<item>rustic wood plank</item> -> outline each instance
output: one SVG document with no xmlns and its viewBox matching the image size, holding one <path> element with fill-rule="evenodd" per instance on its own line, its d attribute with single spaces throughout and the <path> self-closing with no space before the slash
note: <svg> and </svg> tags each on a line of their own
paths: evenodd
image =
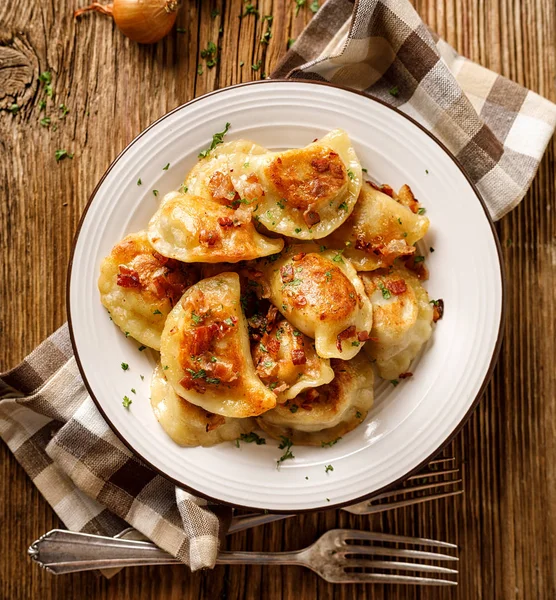
<svg viewBox="0 0 556 600">
<path fill-rule="evenodd" d="M 54 578 L 39 570 L 24 557 L 28 544 L 48 529 L 62 525 L 3 444 L 0 449 L 1 463 L 0 527 L 3 541 L 0 563 L 0 597 L 12 600 L 32 598 L 171 599 L 314 600 L 370 598 L 374 600 L 556 598 L 554 563 L 556 465 L 555 350 L 556 284 L 553 265 L 555 230 L 554 214 L 556 145 L 553 141 L 525 201 L 498 225 L 508 280 L 508 322 L 500 361 L 482 404 L 446 451 L 464 460 L 465 497 L 368 518 L 332 511 L 300 517 L 233 536 L 227 543 L 230 548 L 281 550 L 302 547 L 331 527 L 381 528 L 385 531 L 453 540 L 461 545 L 460 584 L 457 591 L 377 586 L 331 586 L 302 568 L 220 567 L 211 572 L 191 574 L 183 567 L 129 569 L 109 581 L 89 574 Z M 173 107 L 210 90 L 267 75 L 285 51 L 288 39 L 297 37 L 312 15 L 306 6 L 296 18 L 293 0 L 259 0 L 260 17 L 240 17 L 246 4 L 241 0 L 184 1 L 177 23 L 187 33 L 174 32 L 155 47 L 139 47 L 122 36 L 108 18 L 93 14 L 75 23 L 70 14 L 80 2 L 31 0 L 0 4 L 0 108 L 16 102 L 22 107 L 17 115 L 0 110 L 0 252 L 0 340 L 0 370 L 12 366 L 65 320 L 65 276 L 72 236 L 91 190 L 111 161 L 142 129 Z M 554 0 L 414 0 L 426 22 L 465 55 L 555 100 L 556 68 Z M 35 78 L 44 70 L 52 70 L 54 97 L 42 114 L 37 106 L 44 93 Z M 212 41 L 220 47 L 218 65 L 209 70 L 199 53 Z M 262 16 L 273 15 L 272 37 L 268 46 L 259 42 L 267 26 Z M 53 152 L 60 147 L 75 153 L 75 159 L 56 163 Z M 47 114 L 53 119 L 50 128 L 42 128 L 37 121 Z M 62 121 L 57 106 L 63 101 L 71 110 Z M 261 59 L 260 70 L 251 69 Z"/>
</svg>

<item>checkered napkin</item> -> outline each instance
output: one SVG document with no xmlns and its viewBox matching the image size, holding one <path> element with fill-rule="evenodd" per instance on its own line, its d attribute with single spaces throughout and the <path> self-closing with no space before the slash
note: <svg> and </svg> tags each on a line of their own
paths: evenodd
<svg viewBox="0 0 556 600">
<path fill-rule="evenodd" d="M 272 77 L 290 77 L 325 81 L 362 91 L 400 109 L 415 119 L 442 141 L 459 160 L 485 200 L 492 218 L 497 220 L 515 207 L 525 195 L 556 125 L 556 105 L 515 83 L 457 54 L 451 46 L 430 31 L 407 0 L 328 0 L 293 46 Z"/>
<path fill-rule="evenodd" d="M 323 80 L 364 91 L 397 107 L 418 120 L 443 141 L 460 160 L 486 200 L 493 218 L 500 218 L 520 201 L 529 185 L 556 124 L 556 106 L 516 84 L 457 55 L 452 48 L 429 32 L 407 0 L 361 0 L 355 3 L 344 0 L 328 0 L 286 56 L 274 75 Z M 189 495 L 150 469 L 126 449 L 102 419 L 82 384 L 72 352 L 66 325 L 49 338 L 13 370 L 0 376 L 0 434 L 30 477 L 69 529 L 113 536 L 130 525 L 194 569 L 214 566 L 220 533 L 225 532 L 229 511 Z"/>
</svg>

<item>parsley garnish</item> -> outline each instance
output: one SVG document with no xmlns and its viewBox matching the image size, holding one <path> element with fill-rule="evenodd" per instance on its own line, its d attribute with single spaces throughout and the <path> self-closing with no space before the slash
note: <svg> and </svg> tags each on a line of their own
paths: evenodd
<svg viewBox="0 0 556 600">
<path fill-rule="evenodd" d="M 199 76 L 203 74 L 203 68 L 202 64 L 199 64 L 197 68 L 197 73 Z"/>
<path fill-rule="evenodd" d="M 289 50 L 295 42 L 297 40 L 294 38 L 289 38 L 287 42 L 287 49 Z"/>
<path fill-rule="evenodd" d="M 355 416 L 356 416 L 357 419 L 361 419 L 362 417 L 362 413 L 359 411 L 357 411 Z"/>
<path fill-rule="evenodd" d="M 176 30 L 176 32 L 181 33 L 186 33 L 187 30 L 185 28 L 177 27 Z"/>
<path fill-rule="evenodd" d="M 200 371 L 195 371 L 192 369 L 187 368 L 186 371 L 190 373 L 192 377 L 192 379 L 201 379 L 206 377 L 206 371 L 203 369 L 198 370 Z"/>
<path fill-rule="evenodd" d="M 268 350 L 265 345 L 261 342 L 259 346 L 261 350 L 262 351 L 268 353 Z"/>
<path fill-rule="evenodd" d="M 252 3 L 248 3 L 245 8 L 245 12 L 239 17 L 247 16 L 252 14 L 258 16 L 259 12 Z"/>
<path fill-rule="evenodd" d="M 46 108 L 46 102 L 43 98 L 43 100 L 40 100 L 38 104 L 39 110 L 42 110 Z"/>
<path fill-rule="evenodd" d="M 367 168 L 362 168 L 362 172 L 367 173 L 368 173 L 368 172 Z"/>
<path fill-rule="evenodd" d="M 394 380 L 390 380 L 390 382 L 395 388 L 399 383 L 400 382 L 396 379 L 392 379 Z"/>
<path fill-rule="evenodd" d="M 132 401 L 127 395 L 123 397 L 122 405 L 127 409 L 132 403 Z"/>
<path fill-rule="evenodd" d="M 140 377 L 143 382 L 144 379 L 144 375 L 140 374 Z"/>
<path fill-rule="evenodd" d="M 59 105 L 59 109 L 62 113 L 60 117 L 60 118 L 64 118 L 69 112 L 69 108 L 64 104 L 63 103 Z"/>
<path fill-rule="evenodd" d="M 349 171 L 348 169 L 347 174 L 349 178 L 349 179 L 353 181 L 355 179 L 355 175 L 350 169 Z"/>
<path fill-rule="evenodd" d="M 268 22 L 268 26 L 266 31 L 262 34 L 260 41 L 261 44 L 268 44 L 270 40 L 272 37 L 271 26 L 273 18 L 271 15 L 267 15 L 263 17 L 263 24 L 265 20 L 266 21 Z"/>
<path fill-rule="evenodd" d="M 293 330 L 293 335 L 297 337 L 301 336 L 302 335 L 300 331 L 295 330 L 294 332 Z"/>
<path fill-rule="evenodd" d="M 277 204 L 280 209 L 284 209 L 285 207 L 285 205 L 283 201 L 277 201 Z"/>
<path fill-rule="evenodd" d="M 218 48 L 216 44 L 212 41 L 208 43 L 207 48 L 201 51 L 201 58 L 206 59 L 206 64 L 208 68 L 212 68 L 216 65 L 217 61 L 217 54 Z"/>
<path fill-rule="evenodd" d="M 289 459 L 293 459 L 294 457 L 293 453 L 291 452 L 291 448 L 293 444 L 291 440 L 284 436 L 280 436 L 282 441 L 279 445 L 279 449 L 286 450 L 283 454 L 277 461 L 278 468 L 282 462 Z"/>
<path fill-rule="evenodd" d="M 220 11 L 217 9 L 213 9 L 211 12 L 211 18 L 214 19 L 220 14 Z"/>
<path fill-rule="evenodd" d="M 205 381 L 210 384 L 219 385 L 221 380 L 219 378 L 205 377 Z"/>
<path fill-rule="evenodd" d="M 191 315 L 192 320 L 197 326 L 203 319 L 204 318 L 198 315 L 194 312 L 192 312 Z"/>
<path fill-rule="evenodd" d="M 129 365 L 126 363 L 122 362 L 121 365 L 121 367 L 123 371 L 127 371 L 129 369 Z"/>
<path fill-rule="evenodd" d="M 328 270 L 325 274 L 326 279 L 329 283 L 331 281 L 332 277 L 332 273 L 329 271 Z"/>
<path fill-rule="evenodd" d="M 230 123 L 226 123 L 223 131 L 214 134 L 211 144 L 209 148 L 199 153 L 199 158 L 203 158 L 207 157 L 210 152 L 216 148 L 216 146 L 222 143 L 225 135 L 228 131 L 230 127 Z"/>
<path fill-rule="evenodd" d="M 251 443 L 255 442 L 256 445 L 265 445 L 266 443 L 266 439 L 261 437 L 256 433 L 255 432 L 251 432 L 248 434 L 243 434 L 245 433 L 240 434 L 240 440 L 246 443 Z"/>
<path fill-rule="evenodd" d="M 386 299 L 390 299 L 391 297 L 391 292 L 386 288 L 382 282 L 381 281 L 378 285 L 378 286 L 382 293 L 383 298 Z"/>
<path fill-rule="evenodd" d="M 167 171 L 169 169 L 170 165 L 170 163 L 168 163 L 163 167 L 162 171 L 163 170 Z"/>
<path fill-rule="evenodd" d="M 55 158 L 57 162 L 65 158 L 73 159 L 74 155 L 75 154 L 69 153 L 64 149 L 60 149 L 55 151 Z"/>
<path fill-rule="evenodd" d="M 321 442 L 321 447 L 330 447 L 334 445 L 343 438 L 339 437 L 329 442 Z"/>
<path fill-rule="evenodd" d="M 258 71 L 262 65 L 262 59 L 259 59 L 256 63 L 252 64 L 252 66 L 251 67 L 253 71 Z"/>
<path fill-rule="evenodd" d="M 317 0 L 313 0 L 310 6 L 310 10 L 314 13 L 317 13 L 320 7 L 319 5 L 319 1 Z"/>
<path fill-rule="evenodd" d="M 43 118 L 40 121 L 41 126 L 46 127 L 50 126 L 51 122 L 51 118 L 47 116 Z"/>
<path fill-rule="evenodd" d="M 223 322 L 228 325 L 230 326 L 234 326 L 234 324 L 231 318 L 225 318 Z"/>
<path fill-rule="evenodd" d="M 425 257 L 420 255 L 416 255 L 415 257 L 414 255 L 414 263 L 416 263 L 416 264 L 424 261 L 425 259 Z"/>
<path fill-rule="evenodd" d="M 142 181 L 140 177 L 137 181 L 137 185 L 139 186 L 142 185 Z"/>
<path fill-rule="evenodd" d="M 339 206 L 338 208 L 341 210 L 347 211 L 348 210 L 348 206 L 346 202 L 342 202 Z"/>
<path fill-rule="evenodd" d="M 135 388 L 131 388 L 131 392 L 135 394 L 136 394 L 136 392 Z"/>
<path fill-rule="evenodd" d="M 398 218 L 397 221 L 401 226 L 402 224 L 402 222 L 400 218 Z"/>
<path fill-rule="evenodd" d="M 157 310 L 153 311 L 153 315 L 162 315 L 162 312 L 160 310 L 156 309 Z"/>
<path fill-rule="evenodd" d="M 302 280 L 297 278 L 291 281 L 286 283 L 285 285 L 289 285 L 296 286 L 301 284 L 302 282 Z"/>
<path fill-rule="evenodd" d="M 341 250 L 339 250 L 337 254 L 334 256 L 332 260 L 335 262 L 340 263 L 344 263 L 344 262 L 341 255 L 344 251 L 343 249 Z"/>
<path fill-rule="evenodd" d="M 334 471 L 334 469 L 332 465 L 327 465 L 325 468 L 325 473 L 329 473 L 330 471 Z"/>
<path fill-rule="evenodd" d="M 273 382 L 268 386 L 270 390 L 274 390 L 278 385 L 278 383 L 277 382 Z"/>
<path fill-rule="evenodd" d="M 153 195 L 156 197 L 158 196 L 159 192 L 159 191 L 155 189 L 153 190 L 152 191 Z"/>
<path fill-rule="evenodd" d="M 306 0 L 295 0 L 296 7 L 295 16 L 297 17 L 299 13 L 301 7 L 306 5 Z"/>
<path fill-rule="evenodd" d="M 303 230 L 301 228 L 295 228 L 295 233 L 299 233 Z"/>
<path fill-rule="evenodd" d="M 425 169 L 425 172 L 428 176 L 429 172 L 428 169 Z"/>
<path fill-rule="evenodd" d="M 145 345 L 141 345 L 138 349 L 140 352 L 144 351 L 147 347 Z"/>
<path fill-rule="evenodd" d="M 9 108 L 10 112 L 14 115 L 16 115 L 20 108 L 18 104 L 14 103 L 9 106 Z"/>
<path fill-rule="evenodd" d="M 299 407 L 295 404 L 292 404 L 289 409 L 291 413 L 296 413 Z"/>
<path fill-rule="evenodd" d="M 163 368 L 163 370 L 168 370 L 169 368 L 168 364 L 167 366 L 166 364 Z"/>
<path fill-rule="evenodd" d="M 420 207 L 417 212 L 420 216 L 421 215 L 425 214 L 426 210 L 424 207 Z"/>
<path fill-rule="evenodd" d="M 352 341 L 351 345 L 355 347 L 359 347 L 360 346 L 360 342 L 357 340 L 353 341 Z"/>
<path fill-rule="evenodd" d="M 389 92 L 392 96 L 397 97 L 399 94 L 399 90 L 398 86 L 393 86 L 389 91 Z"/>
</svg>

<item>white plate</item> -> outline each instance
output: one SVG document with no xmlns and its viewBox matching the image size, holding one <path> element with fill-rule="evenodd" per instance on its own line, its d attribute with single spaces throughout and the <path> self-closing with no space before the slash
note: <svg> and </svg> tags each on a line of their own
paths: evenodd
<svg viewBox="0 0 556 600">
<path fill-rule="evenodd" d="M 466 419 L 490 376 L 500 343 L 503 306 L 503 281 L 497 240 L 480 198 L 451 155 L 436 140 L 406 116 L 363 95 L 327 85 L 306 82 L 264 81 L 220 90 L 179 107 L 149 127 L 118 156 L 94 191 L 77 235 L 69 275 L 68 311 L 75 354 L 86 386 L 112 428 L 139 457 L 177 483 L 209 498 L 239 506 L 290 512 L 342 505 L 358 500 L 404 478 L 439 451 Z M 377 384 L 375 406 L 364 423 L 331 448 L 292 447 L 296 459 L 284 462 L 278 471 L 275 461 L 282 453 L 269 438 L 265 446 L 226 443 L 209 449 L 183 449 L 172 442 L 155 420 L 149 401 L 149 381 L 156 353 L 138 352 L 138 343 L 123 336 L 101 304 L 96 284 L 101 260 L 124 235 L 144 228 L 163 194 L 178 188 L 199 154 L 228 120 L 232 125 L 226 139 L 247 138 L 271 149 L 303 146 L 332 129 L 340 127 L 348 131 L 363 165 L 374 179 L 397 188 L 407 182 L 426 208 L 432 224 L 424 243 L 431 275 L 427 285 L 431 298 L 444 298 L 445 312 L 424 352 L 411 367 L 414 376 L 395 387 L 383 381 Z M 122 399 L 134 387 L 137 393 L 129 410 L 122 407 Z M 124 361 L 131 367 L 124 373 L 119 365 Z M 325 474 L 325 466 L 331 464 L 335 470 Z M 157 199 L 151 190 L 160 190 Z"/>
</svg>

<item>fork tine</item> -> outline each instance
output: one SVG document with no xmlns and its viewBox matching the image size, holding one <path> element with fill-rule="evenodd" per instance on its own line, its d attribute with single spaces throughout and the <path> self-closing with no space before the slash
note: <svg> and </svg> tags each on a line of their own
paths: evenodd
<svg viewBox="0 0 556 600">
<path fill-rule="evenodd" d="M 451 468 L 453 469 L 435 470 L 421 471 L 420 473 L 413 475 L 407 478 L 406 481 L 412 481 L 418 479 L 437 477 L 442 475 L 446 476 L 447 475 L 458 473 L 459 475 L 460 469 L 458 468 Z"/>
<path fill-rule="evenodd" d="M 345 573 L 345 577 L 337 582 L 346 583 L 398 583 L 420 585 L 449 586 L 457 586 L 457 581 L 416 576 L 374 573 L 351 573 Z"/>
<path fill-rule="evenodd" d="M 349 561 L 346 565 L 346 568 L 377 568 L 397 570 L 405 570 L 419 572 L 423 572 L 443 574 L 458 574 L 457 570 L 446 567 L 424 564 L 405 562 L 382 560 L 367 560 L 349 559 Z"/>
<path fill-rule="evenodd" d="M 368 505 L 359 509 L 355 509 L 358 505 L 351 507 L 346 507 L 343 509 L 353 514 L 366 515 L 375 514 L 397 508 L 401 508 L 440 499 L 463 494 L 465 491 L 460 489 L 448 492 L 444 492 L 421 497 L 403 500 L 376 505 Z"/>
<path fill-rule="evenodd" d="M 401 494 L 405 494 L 442 487 L 450 487 L 448 486 L 462 483 L 463 479 L 450 479 L 452 480 L 441 481 L 437 481 L 426 484 L 405 487 L 391 490 L 372 497 L 366 502 L 372 502 Z"/>
<path fill-rule="evenodd" d="M 423 538 L 417 538 L 384 533 L 344 529 L 331 530 L 341 541 L 352 540 L 377 541 L 412 544 L 417 545 L 458 549 L 457 545 L 451 543 Z"/>
<path fill-rule="evenodd" d="M 458 561 L 458 558 L 451 555 L 433 552 L 397 548 L 378 546 L 352 545 L 346 545 L 339 550 L 337 554 L 352 554 L 380 556 L 388 556 L 404 558 L 411 558 L 427 560 Z"/>
</svg>

